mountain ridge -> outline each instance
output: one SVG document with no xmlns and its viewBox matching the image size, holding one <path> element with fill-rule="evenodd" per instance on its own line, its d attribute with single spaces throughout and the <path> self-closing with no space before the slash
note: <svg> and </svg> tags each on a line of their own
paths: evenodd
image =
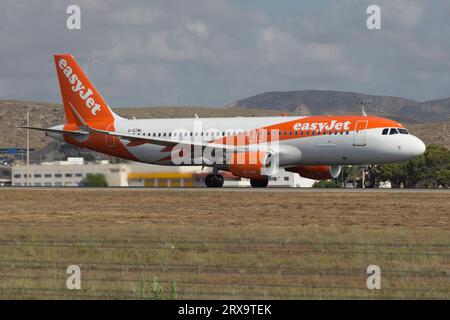
<svg viewBox="0 0 450 320">
<path fill-rule="evenodd" d="M 361 106 L 363 104 L 367 113 L 374 115 L 384 116 L 412 123 L 438 122 L 450 120 L 450 98 L 446 98 L 431 100 L 420 102 L 406 98 L 393 96 L 375 95 L 371 95 L 347 91 L 317 90 L 298 90 L 296 91 L 272 91 L 259 94 L 228 104 L 226 108 L 239 108 L 266 109 L 295 112 L 305 115 L 328 114 L 361 114 Z"/>
</svg>

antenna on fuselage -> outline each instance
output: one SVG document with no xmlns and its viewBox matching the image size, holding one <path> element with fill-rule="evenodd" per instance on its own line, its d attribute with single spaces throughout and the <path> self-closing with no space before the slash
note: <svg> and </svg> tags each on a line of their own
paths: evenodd
<svg viewBox="0 0 450 320">
<path fill-rule="evenodd" d="M 199 119 L 199 117 L 197 113 L 195 113 L 194 116 L 196 119 Z"/>
</svg>

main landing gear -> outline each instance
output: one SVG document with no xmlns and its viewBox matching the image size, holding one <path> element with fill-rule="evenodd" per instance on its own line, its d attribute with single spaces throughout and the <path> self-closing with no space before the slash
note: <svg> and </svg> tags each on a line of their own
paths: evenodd
<svg viewBox="0 0 450 320">
<path fill-rule="evenodd" d="M 208 174 L 205 178 L 205 183 L 208 188 L 219 188 L 223 187 L 224 181 L 224 179 L 222 175 L 215 173 L 211 173 L 213 174 Z M 252 179 L 251 178 L 250 183 L 253 188 L 264 188 L 268 186 L 268 179 L 266 176 L 265 178 L 259 179 Z"/>
<path fill-rule="evenodd" d="M 265 178 L 259 179 L 252 179 L 251 178 L 250 183 L 253 188 L 264 188 L 268 186 L 268 179 L 266 176 Z"/>
<path fill-rule="evenodd" d="M 219 188 L 223 186 L 224 182 L 224 178 L 222 175 L 215 173 L 217 174 L 211 173 L 213 174 L 208 174 L 205 178 L 205 183 L 207 187 L 212 188 Z"/>
</svg>

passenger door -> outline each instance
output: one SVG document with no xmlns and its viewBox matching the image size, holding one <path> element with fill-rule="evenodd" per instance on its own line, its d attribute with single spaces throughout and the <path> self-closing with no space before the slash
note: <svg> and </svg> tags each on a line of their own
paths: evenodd
<svg viewBox="0 0 450 320">
<path fill-rule="evenodd" d="M 368 124 L 368 120 L 360 120 L 355 123 L 353 142 L 353 146 L 365 146 L 366 144 L 366 133 Z"/>
</svg>

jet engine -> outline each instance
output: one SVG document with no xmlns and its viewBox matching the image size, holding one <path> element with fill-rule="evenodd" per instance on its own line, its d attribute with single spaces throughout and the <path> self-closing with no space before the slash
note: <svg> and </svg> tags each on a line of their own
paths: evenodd
<svg viewBox="0 0 450 320">
<path fill-rule="evenodd" d="M 230 172 L 234 175 L 250 179 L 259 179 L 271 174 L 269 172 L 271 164 L 271 159 L 272 155 L 270 153 L 261 151 L 255 151 L 253 152 L 238 152 L 231 154 L 230 159 L 228 163 L 228 168 Z"/>
<path fill-rule="evenodd" d="M 317 180 L 324 180 L 333 179 L 338 177 L 341 171 L 341 165 L 307 165 L 301 166 L 296 167 L 286 168 L 286 171 L 294 172 L 300 174 L 301 177 Z"/>
</svg>

